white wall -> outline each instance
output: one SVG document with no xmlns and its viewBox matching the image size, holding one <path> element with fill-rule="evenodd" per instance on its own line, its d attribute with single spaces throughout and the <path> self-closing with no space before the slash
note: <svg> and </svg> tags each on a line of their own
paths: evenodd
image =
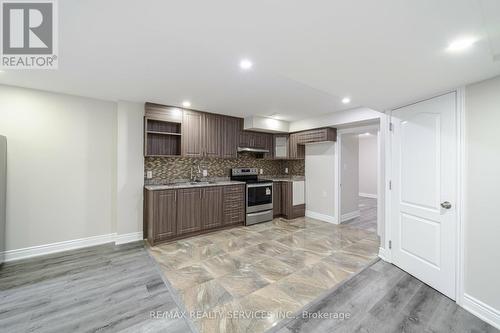
<svg viewBox="0 0 500 333">
<path fill-rule="evenodd" d="M 0 85 L 0 134 L 5 135 L 8 141 L 7 213 L 6 249 L 10 250 L 99 235 L 113 234 L 113 196 L 115 180 L 115 164 L 116 148 L 115 143 L 116 103 L 104 101 Z"/>
<path fill-rule="evenodd" d="M 360 196 L 367 195 L 372 197 L 377 195 L 377 185 L 378 177 L 377 179 L 378 172 L 377 168 L 378 160 L 378 142 L 377 135 L 372 134 L 370 135 L 363 135 L 359 136 L 359 192 Z"/>
<path fill-rule="evenodd" d="M 334 207 L 335 177 L 334 162 L 335 164 L 335 143 L 329 142 L 309 145 L 306 145 L 305 164 L 306 194 L 306 215 L 315 218 L 331 222 L 335 221 Z"/>
<path fill-rule="evenodd" d="M 289 122 L 281 120 L 266 117 L 254 116 L 250 116 L 245 118 L 244 119 L 244 130 L 250 130 L 268 132 L 272 133 L 277 132 L 275 133 L 285 132 L 285 133 L 289 131 Z"/>
<path fill-rule="evenodd" d="M 316 117 L 295 121 L 290 123 L 289 128 L 290 132 L 292 132 L 323 127 L 336 127 L 348 124 L 351 126 L 358 126 L 363 123 L 377 120 L 384 116 L 382 113 L 368 108 L 358 108 L 349 110 L 335 112 Z"/>
<path fill-rule="evenodd" d="M 464 201 L 465 211 L 465 293 L 470 296 L 484 303 L 496 311 L 497 318 L 500 318 L 500 217 L 499 209 L 500 189 L 500 76 L 492 79 L 475 84 L 466 87 L 465 105 L 466 137 L 466 160 Z"/>
<path fill-rule="evenodd" d="M 359 213 L 359 159 L 359 143 L 358 134 L 341 134 L 341 185 L 342 183 L 341 192 L 341 215 L 343 216 L 347 214 L 354 214 Z"/>
<path fill-rule="evenodd" d="M 117 202 L 116 206 L 117 232 L 118 236 L 125 235 L 136 233 L 138 237 L 142 233 L 143 225 L 143 187 L 144 183 L 143 130 L 144 104 L 131 102 L 119 101 L 117 109 Z"/>
</svg>

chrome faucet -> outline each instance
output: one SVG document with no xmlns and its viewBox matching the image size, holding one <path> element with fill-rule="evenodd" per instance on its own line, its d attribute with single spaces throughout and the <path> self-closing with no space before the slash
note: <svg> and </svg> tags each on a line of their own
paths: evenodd
<svg viewBox="0 0 500 333">
<path fill-rule="evenodd" d="M 191 166 L 190 173 L 190 180 L 193 182 L 197 182 L 198 180 L 198 175 L 201 174 L 201 169 L 199 164 L 195 166 Z M 193 168 L 196 167 L 197 167 L 197 174 L 195 175 L 193 175 Z"/>
</svg>

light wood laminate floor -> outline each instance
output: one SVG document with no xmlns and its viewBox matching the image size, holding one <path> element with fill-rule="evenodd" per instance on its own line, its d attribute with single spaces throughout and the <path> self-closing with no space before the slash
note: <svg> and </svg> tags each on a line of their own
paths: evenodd
<svg viewBox="0 0 500 333">
<path fill-rule="evenodd" d="M 164 283 L 156 264 L 144 249 L 143 242 L 134 244 L 121 246 L 106 245 L 49 255 L 3 264 L 0 268 L 0 332 L 12 333 L 35 332 L 131 332 L 158 332 L 183 333 L 191 331 L 186 319 L 153 319 L 150 315 L 150 311 L 181 311 Z"/>
<path fill-rule="evenodd" d="M 279 333 L 341 332 L 392 333 L 407 332 L 466 333 L 478 333 L 499 332 L 498 330 L 458 306 L 455 302 L 393 265 L 379 261 L 351 279 L 329 295 L 309 308 L 303 309 L 308 314 L 289 321 L 284 327 L 273 329 Z M 316 317 L 327 314 L 336 314 L 335 319 Z M 339 319 L 343 313 L 345 319 Z"/>
</svg>

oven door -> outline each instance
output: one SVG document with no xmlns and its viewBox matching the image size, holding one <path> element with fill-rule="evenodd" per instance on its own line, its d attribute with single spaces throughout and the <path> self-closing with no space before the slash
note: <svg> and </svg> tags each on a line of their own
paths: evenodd
<svg viewBox="0 0 500 333">
<path fill-rule="evenodd" d="M 272 183 L 263 183 L 259 184 L 247 184 L 247 204 L 246 209 L 247 213 L 269 210 L 273 210 L 272 193 Z"/>
</svg>

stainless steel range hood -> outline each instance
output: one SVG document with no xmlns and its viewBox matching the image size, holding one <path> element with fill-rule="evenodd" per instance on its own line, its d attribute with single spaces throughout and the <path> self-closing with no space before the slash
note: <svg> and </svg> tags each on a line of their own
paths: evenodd
<svg viewBox="0 0 500 333">
<path fill-rule="evenodd" d="M 238 147 L 237 150 L 239 152 L 245 152 L 262 153 L 269 153 L 269 150 L 267 149 L 254 148 L 246 147 Z"/>
</svg>

